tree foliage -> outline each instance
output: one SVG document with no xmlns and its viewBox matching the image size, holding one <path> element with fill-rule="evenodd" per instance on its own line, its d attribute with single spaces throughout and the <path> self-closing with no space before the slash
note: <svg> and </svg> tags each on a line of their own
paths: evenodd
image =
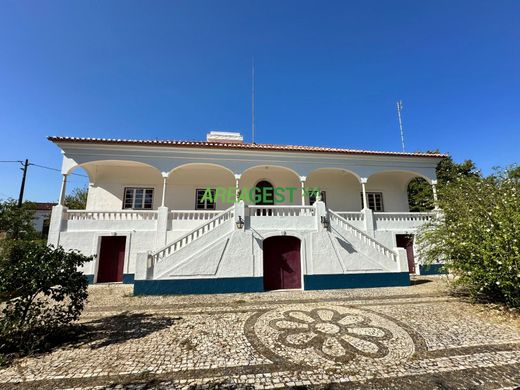
<svg viewBox="0 0 520 390">
<path fill-rule="evenodd" d="M 500 301 L 515 307 L 520 306 L 520 181 L 508 172 L 500 171 L 486 178 L 472 174 L 467 171 L 458 172 L 456 178 L 446 182 L 439 192 L 440 205 L 443 210 L 442 218 L 434 220 L 421 231 L 418 238 L 419 254 L 427 264 L 441 260 L 445 261 L 445 266 L 455 277 L 454 282 L 474 297 Z"/>
<path fill-rule="evenodd" d="M 24 240 L 37 238 L 38 235 L 34 228 L 33 224 L 34 210 L 31 203 L 27 202 L 22 204 L 22 207 L 19 208 L 16 201 L 12 199 L 4 201 L 0 201 L 0 232 L 2 232 L 4 236 L 3 238 L 9 240 L 15 240 L 20 239 Z"/>
<path fill-rule="evenodd" d="M 467 160 L 461 163 L 455 163 L 450 155 L 440 161 L 436 169 L 436 174 L 438 183 L 437 188 L 441 191 L 443 186 L 455 180 L 460 176 L 475 177 L 481 176 L 473 161 Z M 433 194 L 431 186 L 422 178 L 416 178 L 411 180 L 408 186 L 408 195 L 410 211 L 415 212 L 429 211 L 434 208 L 433 199 Z M 427 153 L 438 153 L 438 151 L 430 151 Z"/>
<path fill-rule="evenodd" d="M 81 188 L 75 188 L 71 194 L 66 196 L 64 200 L 64 204 L 67 208 L 75 210 L 81 210 L 86 208 L 88 193 L 88 187 L 83 187 Z"/>
<path fill-rule="evenodd" d="M 74 251 L 66 251 L 61 247 L 55 248 L 47 246 L 41 242 L 16 240 L 5 243 L 0 261 L 0 300 L 3 304 L 2 316 L 0 316 L 0 351 L 9 352 L 20 350 L 28 351 L 39 347 L 48 335 L 79 318 L 87 297 L 87 281 L 82 272 L 78 271 L 78 267 L 92 259 Z"/>
</svg>

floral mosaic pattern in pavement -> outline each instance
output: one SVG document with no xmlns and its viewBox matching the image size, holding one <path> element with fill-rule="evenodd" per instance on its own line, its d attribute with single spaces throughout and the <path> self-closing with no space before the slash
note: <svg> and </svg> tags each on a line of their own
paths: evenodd
<svg viewBox="0 0 520 390">
<path fill-rule="evenodd" d="M 280 343 L 286 346 L 299 349 L 313 348 L 316 352 L 334 360 L 343 361 L 351 361 L 357 354 L 369 357 L 382 357 L 388 355 L 388 348 L 383 342 L 393 337 L 391 332 L 384 328 L 372 325 L 368 317 L 357 314 L 341 314 L 337 311 L 327 308 L 317 308 L 307 312 L 300 310 L 287 311 L 283 313 L 283 318 L 270 321 L 269 325 L 280 332 L 278 339 Z"/>
<path fill-rule="evenodd" d="M 372 312 L 343 306 L 317 304 L 304 306 L 300 305 L 269 311 L 260 316 L 254 326 L 254 334 L 267 349 L 279 357 L 297 364 L 313 365 L 317 364 L 336 365 L 355 364 L 360 361 L 370 359 L 377 359 L 383 361 L 401 359 L 408 357 L 414 352 L 414 343 L 406 331 L 391 321 Z"/>
</svg>

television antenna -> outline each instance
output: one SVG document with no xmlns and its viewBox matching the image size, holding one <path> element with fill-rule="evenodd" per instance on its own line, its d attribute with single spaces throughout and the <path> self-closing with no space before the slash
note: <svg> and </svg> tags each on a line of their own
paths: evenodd
<svg viewBox="0 0 520 390">
<path fill-rule="evenodd" d="M 254 56 L 252 59 L 252 103 L 251 101 L 252 107 L 252 142 L 254 145 L 255 141 L 255 65 Z"/>
<path fill-rule="evenodd" d="M 402 151 L 405 152 L 404 132 L 403 124 L 402 119 L 402 113 L 403 105 L 402 100 L 398 100 L 397 103 L 397 110 L 399 125 L 400 129 L 401 143 L 402 147 Z"/>
</svg>

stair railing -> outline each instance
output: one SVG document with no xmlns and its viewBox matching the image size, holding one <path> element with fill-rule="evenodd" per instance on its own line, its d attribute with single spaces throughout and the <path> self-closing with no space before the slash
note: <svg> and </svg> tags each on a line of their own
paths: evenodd
<svg viewBox="0 0 520 390">
<path fill-rule="evenodd" d="M 352 225 L 344 218 L 339 215 L 335 212 L 329 209 L 329 217 L 331 221 L 334 221 L 340 225 L 344 229 L 348 232 L 352 234 L 359 239 L 365 244 L 371 247 L 376 249 L 378 252 L 391 259 L 392 261 L 397 262 L 397 254 L 391 249 L 382 244 L 372 237 L 366 233 L 357 228 Z"/>
<path fill-rule="evenodd" d="M 234 217 L 234 205 L 206 222 L 161 248 L 156 251 L 149 254 L 152 264 L 155 264 L 164 258 L 178 251 L 190 243 L 202 236 L 213 230 L 220 225 Z"/>
</svg>

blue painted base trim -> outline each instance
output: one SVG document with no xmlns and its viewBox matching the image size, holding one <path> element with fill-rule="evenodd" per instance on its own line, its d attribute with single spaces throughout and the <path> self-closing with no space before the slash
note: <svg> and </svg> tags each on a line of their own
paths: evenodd
<svg viewBox="0 0 520 390">
<path fill-rule="evenodd" d="M 155 295 L 178 294 L 198 294 L 229 293 L 260 292 L 264 290 L 262 277 L 241 277 L 237 278 L 200 279 L 151 280 L 134 280 L 134 295 Z"/>
<path fill-rule="evenodd" d="M 443 269 L 444 264 L 431 264 L 429 265 L 419 265 L 420 275 L 434 275 L 445 274 L 448 272 L 447 271 Z"/>
<path fill-rule="evenodd" d="M 134 282 L 134 275 L 133 273 L 131 274 L 124 274 L 123 277 L 123 281 L 122 279 L 123 284 L 133 284 Z"/>
<path fill-rule="evenodd" d="M 123 274 L 123 278 L 122 283 L 125 284 L 133 284 L 134 282 L 134 274 Z M 90 274 L 85 274 L 86 279 L 87 277 L 88 284 L 94 284 L 94 275 Z"/>
<path fill-rule="evenodd" d="M 398 273 L 370 273 L 348 274 L 335 274 L 313 275 L 304 275 L 305 290 L 345 289 L 356 288 L 384 287 L 401 286 L 410 286 L 410 278 L 408 272 L 402 272 Z"/>
<path fill-rule="evenodd" d="M 134 295 L 156 295 L 179 294 L 199 294 L 232 293 L 260 292 L 264 291 L 263 282 L 263 277 L 241 277 L 237 278 L 199 279 L 151 280 L 134 280 Z M 403 286 L 410 286 L 410 278 L 407 272 L 399 273 L 379 273 L 345 274 L 304 275 L 305 290 L 345 289 L 354 288 Z"/>
</svg>

